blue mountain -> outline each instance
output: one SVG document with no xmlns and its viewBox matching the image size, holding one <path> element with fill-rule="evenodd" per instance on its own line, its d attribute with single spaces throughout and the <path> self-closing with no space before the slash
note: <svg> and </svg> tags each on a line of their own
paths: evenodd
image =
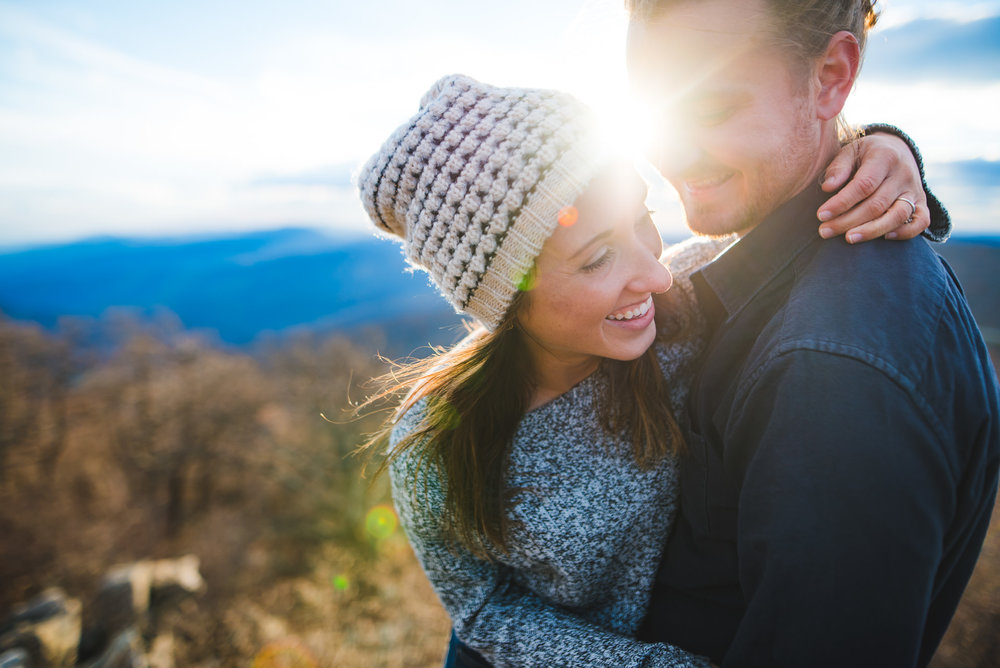
<svg viewBox="0 0 1000 668">
<path fill-rule="evenodd" d="M 242 346 L 267 333 L 285 334 L 297 331 L 341 332 L 357 338 L 370 336 L 374 329 L 383 332 L 379 347 L 391 355 L 406 354 L 429 343 L 440 345 L 455 341 L 461 334 L 460 320 L 422 272 L 408 272 L 398 244 L 366 236 L 333 236 L 309 229 L 285 229 L 217 237 L 158 239 L 100 238 L 65 244 L 0 252 L 0 312 L 13 319 L 34 321 L 53 329 L 62 316 L 100 317 L 110 307 L 130 307 L 144 315 L 164 308 L 176 314 L 185 328 L 214 331 L 223 343 Z M 1000 237 L 954 238 L 935 248 L 951 263 L 963 284 L 977 319 L 993 343 L 1000 345 Z"/>
<path fill-rule="evenodd" d="M 246 344 L 263 332 L 284 332 L 295 328 L 352 331 L 365 327 L 387 328 L 402 324 L 431 332 L 453 328 L 459 319 L 429 284 L 425 274 L 407 272 L 398 244 L 369 237 L 334 237 L 309 229 L 284 229 L 226 237 L 144 240 L 107 238 L 0 253 L 0 311 L 14 319 L 34 321 L 53 328 L 62 315 L 98 317 L 110 307 L 131 307 L 146 313 L 165 308 L 176 314 L 186 328 L 215 330 L 223 343 Z"/>
</svg>

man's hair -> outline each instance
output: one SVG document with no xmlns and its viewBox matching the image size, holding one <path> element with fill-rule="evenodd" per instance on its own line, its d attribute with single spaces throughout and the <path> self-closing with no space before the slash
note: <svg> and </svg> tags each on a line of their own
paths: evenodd
<svg viewBox="0 0 1000 668">
<path fill-rule="evenodd" d="M 877 0 L 763 0 L 769 10 L 774 31 L 773 40 L 779 46 L 790 50 L 793 55 L 805 59 L 815 58 L 824 52 L 832 35 L 845 30 L 855 34 L 863 54 L 866 43 L 867 32 L 874 26 L 878 18 Z M 647 21 L 653 19 L 662 11 L 670 7 L 699 1 L 695 0 L 625 0 L 625 7 L 632 21 Z"/>
</svg>

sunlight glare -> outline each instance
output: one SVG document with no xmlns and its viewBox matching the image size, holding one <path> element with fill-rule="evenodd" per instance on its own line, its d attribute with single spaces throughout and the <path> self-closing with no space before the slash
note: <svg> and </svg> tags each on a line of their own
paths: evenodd
<svg viewBox="0 0 1000 668">
<path fill-rule="evenodd" d="M 596 110 L 602 142 L 616 151 L 634 160 L 645 160 L 648 156 L 648 149 L 653 136 L 653 116 L 648 107 L 641 105 L 630 96 L 624 96 L 605 104 Z"/>
</svg>

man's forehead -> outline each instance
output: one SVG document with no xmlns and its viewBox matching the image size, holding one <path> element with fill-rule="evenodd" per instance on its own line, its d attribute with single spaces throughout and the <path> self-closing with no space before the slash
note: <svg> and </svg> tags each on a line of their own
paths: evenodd
<svg viewBox="0 0 1000 668">
<path fill-rule="evenodd" d="M 631 79 L 639 90 L 654 91 L 667 82 L 692 84 L 714 80 L 728 73 L 736 73 L 747 57 L 764 46 L 768 16 L 762 2 L 744 2 L 737 0 L 709 0 L 705 2 L 686 2 L 669 7 L 648 21 L 634 21 L 629 25 L 628 62 Z"/>
<path fill-rule="evenodd" d="M 742 34 L 760 29 L 759 21 L 767 20 L 769 10 L 766 0 L 688 0 L 677 2 L 666 2 L 660 10 L 640 22 L 651 24 L 664 23 L 676 29 L 702 33 Z"/>
</svg>

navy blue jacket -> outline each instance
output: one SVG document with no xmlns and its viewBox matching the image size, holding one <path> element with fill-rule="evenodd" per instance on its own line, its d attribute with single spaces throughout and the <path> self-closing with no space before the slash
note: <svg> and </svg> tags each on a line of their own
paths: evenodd
<svg viewBox="0 0 1000 668">
<path fill-rule="evenodd" d="M 682 508 L 665 550 L 652 603 L 640 638 L 669 642 L 728 666 L 926 666 L 952 616 L 978 556 L 994 503 L 1000 457 L 1000 398 L 989 354 L 953 273 L 923 239 L 902 243 L 881 240 L 854 246 L 817 237 L 814 212 L 828 196 L 815 187 L 792 199 L 695 277 L 700 301 L 715 329 L 692 392 L 690 453 L 682 460 Z"/>
</svg>

